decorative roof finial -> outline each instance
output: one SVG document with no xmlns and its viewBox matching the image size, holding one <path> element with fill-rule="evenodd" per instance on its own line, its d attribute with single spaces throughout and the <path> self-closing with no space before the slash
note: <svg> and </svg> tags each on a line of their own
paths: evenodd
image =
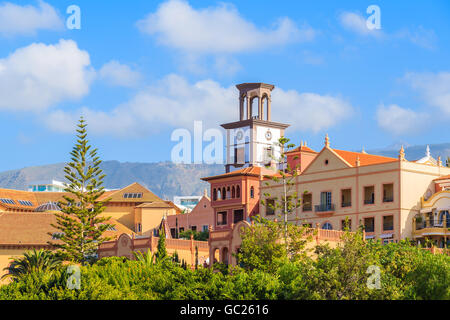
<svg viewBox="0 0 450 320">
<path fill-rule="evenodd" d="M 368 153 L 366 152 L 365 149 L 363 145 L 361 153 L 366 154 Z"/>
<path fill-rule="evenodd" d="M 307 143 L 308 142 L 304 141 L 304 146 L 307 147 Z"/>
<path fill-rule="evenodd" d="M 207 194 L 207 190 L 205 187 L 204 192 L 204 196 L 207 197 L 208 193 Z"/>
<path fill-rule="evenodd" d="M 328 134 L 326 134 L 325 141 L 325 147 L 329 148 L 330 146 L 330 144 Z"/>
<path fill-rule="evenodd" d="M 431 156 L 430 151 L 429 145 L 427 145 L 426 150 L 426 156 L 429 157 Z"/>
<path fill-rule="evenodd" d="M 438 161 L 438 166 L 442 166 L 441 156 L 438 156 L 438 160 L 437 163 Z"/>
<path fill-rule="evenodd" d="M 403 145 L 402 145 L 400 150 L 399 153 L 399 160 L 401 161 L 405 161 L 405 153 Z"/>
<path fill-rule="evenodd" d="M 304 143 L 302 139 L 301 142 L 300 147 L 303 147 Z"/>
<path fill-rule="evenodd" d="M 355 162 L 356 167 L 359 167 L 360 165 L 360 160 L 359 155 L 358 155 Z"/>
</svg>

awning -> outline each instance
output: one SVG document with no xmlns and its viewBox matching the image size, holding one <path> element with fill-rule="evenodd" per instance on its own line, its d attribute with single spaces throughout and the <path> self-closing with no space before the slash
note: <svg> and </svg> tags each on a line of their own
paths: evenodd
<svg viewBox="0 0 450 320">
<path fill-rule="evenodd" d="M 375 235 L 368 235 L 370 236 L 366 236 L 365 239 L 374 239 L 375 237 Z"/>
<path fill-rule="evenodd" d="M 388 233 L 390 234 L 382 234 L 381 233 L 380 238 L 384 239 L 382 238 L 392 238 L 393 237 L 393 233 Z"/>
</svg>

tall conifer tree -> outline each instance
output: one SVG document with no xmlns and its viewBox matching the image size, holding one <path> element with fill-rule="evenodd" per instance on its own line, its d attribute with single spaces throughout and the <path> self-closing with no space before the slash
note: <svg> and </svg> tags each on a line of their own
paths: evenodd
<svg viewBox="0 0 450 320">
<path fill-rule="evenodd" d="M 63 197 L 65 201 L 60 201 L 61 213 L 55 214 L 57 222 L 53 227 L 60 231 L 57 237 L 62 242 L 48 242 L 59 249 L 66 259 L 77 262 L 85 263 L 90 257 L 94 256 L 99 245 L 111 238 L 103 237 L 103 233 L 109 228 L 114 226 L 106 222 L 110 219 L 99 215 L 105 210 L 105 203 L 109 200 L 101 201 L 97 200 L 104 194 L 103 181 L 105 176 L 100 168 L 101 161 L 97 154 L 97 149 L 92 149 L 87 139 L 86 125 L 85 120 L 81 117 L 77 126 L 77 141 L 71 153 L 71 160 L 64 169 L 65 177 L 68 181 L 65 185 L 65 191 L 71 195 Z"/>
</svg>

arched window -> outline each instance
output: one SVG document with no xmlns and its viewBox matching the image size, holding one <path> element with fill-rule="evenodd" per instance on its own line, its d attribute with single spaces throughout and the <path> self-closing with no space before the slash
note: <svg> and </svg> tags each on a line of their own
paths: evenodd
<svg viewBox="0 0 450 320">
<path fill-rule="evenodd" d="M 222 199 L 225 200 L 226 198 L 226 190 L 224 186 L 222 189 Z"/>
<path fill-rule="evenodd" d="M 213 201 L 216 201 L 217 199 L 217 191 L 214 187 L 213 192 Z"/>
<path fill-rule="evenodd" d="M 229 185 L 227 188 L 226 197 L 227 199 L 231 198 L 231 191 Z"/>
<path fill-rule="evenodd" d="M 263 95 L 261 105 L 262 103 L 263 116 L 265 116 L 266 120 L 269 121 L 269 111 L 268 101 L 268 97 L 267 95 Z"/>
<path fill-rule="evenodd" d="M 259 97 L 257 96 L 252 98 L 251 97 L 250 104 L 251 118 L 258 118 L 259 116 Z"/>
<path fill-rule="evenodd" d="M 446 220 L 446 226 L 442 226 L 445 227 L 449 227 L 450 225 L 450 215 L 449 211 L 445 210 L 443 211 L 441 211 L 439 217 L 439 224 L 443 224 L 444 222 L 444 216 Z"/>
<path fill-rule="evenodd" d="M 240 187 L 239 184 L 236 188 L 236 197 L 239 198 L 241 197 L 240 192 Z"/>
<path fill-rule="evenodd" d="M 217 191 L 217 198 L 219 201 L 222 197 L 221 196 L 221 190 L 220 187 Z"/>
<path fill-rule="evenodd" d="M 248 104 L 248 100 L 246 95 L 245 95 L 241 98 L 243 99 L 242 106 L 243 104 L 242 111 L 243 112 L 242 117 L 243 119 L 247 119 L 248 109 L 249 108 Z"/>
<path fill-rule="evenodd" d="M 254 198 L 254 189 L 253 185 L 250 189 L 250 197 L 253 198 Z"/>
<path fill-rule="evenodd" d="M 231 197 L 234 198 L 236 197 L 235 186 L 232 186 L 231 193 Z"/>
<path fill-rule="evenodd" d="M 321 228 L 327 230 L 333 230 L 333 229 L 332 225 L 328 222 L 327 222 L 323 224 Z"/>
</svg>

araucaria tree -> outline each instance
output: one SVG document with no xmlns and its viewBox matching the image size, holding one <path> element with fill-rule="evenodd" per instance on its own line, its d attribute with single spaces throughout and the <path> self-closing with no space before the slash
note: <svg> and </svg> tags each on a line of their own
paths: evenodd
<svg viewBox="0 0 450 320">
<path fill-rule="evenodd" d="M 57 224 L 51 225 L 59 231 L 56 238 L 61 241 L 49 242 L 49 243 L 60 250 L 64 258 L 72 261 L 84 263 L 95 256 L 98 246 L 105 241 L 111 239 L 103 236 L 104 232 L 114 226 L 106 222 L 110 219 L 101 215 L 105 208 L 105 204 L 108 200 L 102 201 L 97 200 L 104 194 L 103 181 L 105 176 L 100 168 L 101 161 L 97 154 L 97 149 L 92 149 L 87 139 L 86 125 L 85 120 L 81 117 L 77 126 L 77 141 L 71 153 L 71 160 L 64 169 L 65 177 L 68 181 L 65 185 L 65 191 L 70 194 L 63 197 L 65 201 L 60 201 L 61 213 L 56 213 Z"/>
<path fill-rule="evenodd" d="M 267 175 L 264 177 L 268 180 L 265 182 L 266 186 L 281 186 L 282 189 L 278 195 L 273 195 L 268 192 L 264 192 L 264 197 L 261 201 L 262 204 L 275 213 L 277 212 L 281 212 L 281 216 L 284 226 L 284 240 L 287 241 L 288 226 L 287 228 L 289 216 L 293 214 L 297 208 L 302 205 L 302 200 L 297 193 L 295 186 L 296 179 L 299 174 L 296 165 L 293 169 L 287 161 L 287 152 L 296 146 L 288 142 L 291 140 L 285 137 L 281 137 L 277 143 L 281 151 L 279 157 L 272 157 L 278 166 L 275 175 Z M 295 160 L 298 157 L 294 157 Z"/>
</svg>

